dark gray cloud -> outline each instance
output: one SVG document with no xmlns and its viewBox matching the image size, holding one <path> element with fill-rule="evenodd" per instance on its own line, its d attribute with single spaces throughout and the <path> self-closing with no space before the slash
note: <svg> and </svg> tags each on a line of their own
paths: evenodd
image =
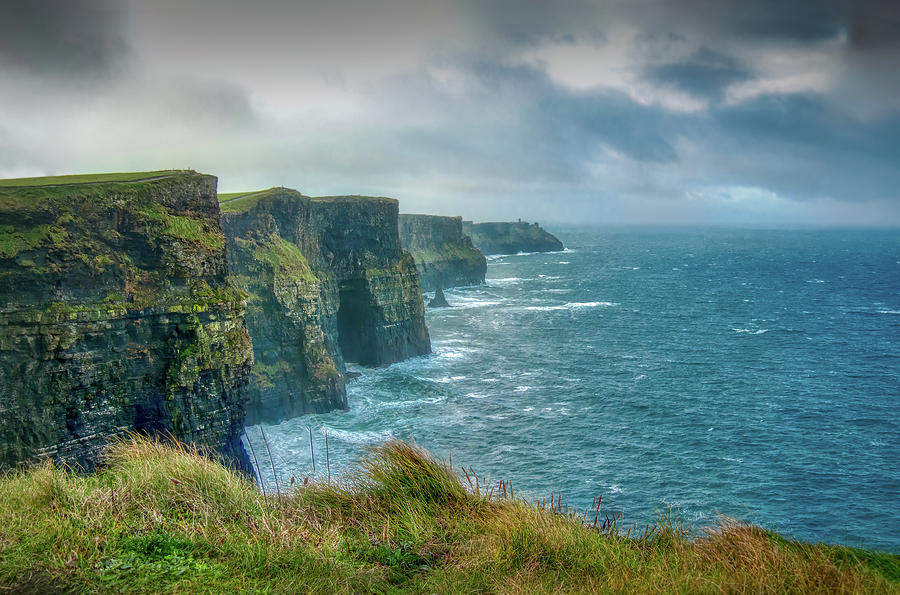
<svg viewBox="0 0 900 595">
<path fill-rule="evenodd" d="M 237 0 L 167 0 L 106 4 L 97 0 L 0 4 L 0 75 L 16 84 L 0 86 L 0 175 L 187 166 L 218 174 L 223 191 L 284 184 L 312 194 L 369 193 L 399 196 L 408 210 L 491 218 L 518 216 L 556 220 L 654 222 L 754 222 L 840 222 L 852 208 L 860 212 L 859 222 L 900 224 L 900 82 L 897 5 L 872 1 L 612 0 L 458 0 L 336 0 L 330 3 L 265 0 L 252 6 Z M 99 81 L 104 84 L 72 85 L 72 81 Z"/>
<path fill-rule="evenodd" d="M 705 97 L 720 98 L 724 90 L 731 84 L 752 79 L 753 75 L 751 70 L 735 59 L 702 46 L 686 60 L 656 65 L 647 69 L 645 75 L 649 80 L 678 88 L 695 95 Z"/>
<path fill-rule="evenodd" d="M 4 0 L 0 5 L 0 64 L 7 68 L 47 77 L 78 77 L 104 75 L 116 70 L 130 55 L 130 48 L 125 38 L 123 8 L 113 0 Z"/>
<path fill-rule="evenodd" d="M 715 147 L 732 147 L 734 151 L 753 158 L 736 160 L 742 165 L 731 172 L 740 183 L 760 185 L 797 199 L 806 199 L 829 196 L 850 202 L 856 202 L 874 199 L 899 199 L 900 195 L 900 113 L 868 122 L 861 122 L 837 111 L 820 96 L 808 94 L 768 95 L 737 105 L 717 110 L 711 119 Z"/>
</svg>

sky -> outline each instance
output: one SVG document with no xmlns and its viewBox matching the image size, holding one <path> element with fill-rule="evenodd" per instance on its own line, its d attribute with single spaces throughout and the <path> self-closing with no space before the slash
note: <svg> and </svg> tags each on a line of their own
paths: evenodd
<svg viewBox="0 0 900 595">
<path fill-rule="evenodd" d="M 900 226 L 900 3 L 889 0 L 553 0 L 331 0 L 324 2 L 277 0 L 0 0 L 0 177 L 187 168 L 218 176 L 220 193 L 287 185 L 309 195 L 364 194 L 398 197 L 403 212 L 461 215 L 474 220 L 534 219 L 544 223 L 783 226 Z"/>
</svg>

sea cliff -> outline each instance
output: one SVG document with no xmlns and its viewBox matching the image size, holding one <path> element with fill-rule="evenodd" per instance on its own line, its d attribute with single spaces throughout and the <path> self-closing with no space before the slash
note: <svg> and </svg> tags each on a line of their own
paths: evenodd
<svg viewBox="0 0 900 595">
<path fill-rule="evenodd" d="M 215 177 L 188 171 L 161 172 L 0 181 L 0 469 L 47 458 L 90 469 L 110 438 L 129 431 L 142 431 L 207 445 L 238 464 L 247 464 L 239 438 L 243 427 L 245 391 L 252 362 L 251 342 L 243 321 L 243 294 L 226 281 L 225 239 L 220 226 Z"/>
<path fill-rule="evenodd" d="M 521 221 L 515 222 L 498 222 L 476 223 L 468 221 L 463 221 L 463 231 L 470 235 L 475 246 L 485 254 L 515 254 L 521 252 L 547 252 L 564 250 L 564 246 L 560 240 L 539 226 L 538 222 L 530 223 Z"/>
<path fill-rule="evenodd" d="M 439 287 L 445 288 L 480 284 L 484 283 L 487 265 L 484 255 L 474 246 L 470 237 L 463 232 L 462 217 L 453 217 L 411 214 L 401 214 L 398 219 L 401 245 L 413 255 L 423 291 L 433 291 Z"/>
<path fill-rule="evenodd" d="M 418 276 L 411 256 L 401 248 L 397 230 L 398 202 L 390 198 L 351 196 L 311 198 L 291 189 L 275 188 L 231 198 L 222 202 L 222 221 L 228 240 L 229 269 L 237 285 L 249 293 L 247 323 L 253 339 L 255 362 L 248 406 L 248 423 L 275 421 L 302 414 L 346 408 L 346 361 L 367 365 L 384 365 L 431 352 Z"/>
</svg>

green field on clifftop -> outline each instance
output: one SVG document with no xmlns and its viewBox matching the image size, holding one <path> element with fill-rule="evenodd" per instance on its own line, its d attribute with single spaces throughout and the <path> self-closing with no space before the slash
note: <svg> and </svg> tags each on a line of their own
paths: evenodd
<svg viewBox="0 0 900 595">
<path fill-rule="evenodd" d="M 159 171 L 139 172 L 103 173 L 81 174 L 41 177 L 37 177 L 6 179 L 0 179 L 0 187 L 24 187 L 45 186 L 113 182 L 134 182 L 170 176 L 189 172 L 189 170 L 157 170 Z"/>
<path fill-rule="evenodd" d="M 648 527 L 621 527 L 607 521 L 604 508 L 571 513 L 555 500 L 535 505 L 519 498 L 509 485 L 477 479 L 472 471 L 457 474 L 419 448 L 395 441 L 376 448 L 340 483 L 292 481 L 298 488 L 280 485 L 281 494 L 260 493 L 247 478 L 197 454 L 196 450 L 135 439 L 114 444 L 107 452 L 106 468 L 88 477 L 47 465 L 0 478 L 0 592 L 166 593 L 223 592 L 452 593 L 573 593 L 596 592 L 775 593 L 787 592 L 900 593 L 900 557 L 849 548 L 790 541 L 758 527 L 726 520 L 704 533 L 691 534 L 670 518 Z"/>
<path fill-rule="evenodd" d="M 263 190 L 247 192 L 227 193 L 218 193 L 218 199 L 221 212 L 244 212 L 252 208 L 263 198 L 287 191 L 292 192 L 296 192 L 282 187 L 276 187 Z"/>
</svg>

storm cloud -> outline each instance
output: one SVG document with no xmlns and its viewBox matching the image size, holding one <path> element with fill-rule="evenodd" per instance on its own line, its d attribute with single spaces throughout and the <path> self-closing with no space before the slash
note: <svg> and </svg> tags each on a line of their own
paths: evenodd
<svg viewBox="0 0 900 595">
<path fill-rule="evenodd" d="M 368 193 L 397 196 L 405 210 L 489 219 L 522 217 L 544 221 L 782 225 L 900 225 L 900 12 L 892 3 L 828 0 L 814 3 L 734 0 L 632 1 L 388 0 L 317 2 L 203 0 L 118 3 L 12 0 L 0 4 L 0 174 L 5 177 L 73 172 L 189 167 L 218 175 L 222 192 L 286 184 L 309 194 Z"/>
</svg>

